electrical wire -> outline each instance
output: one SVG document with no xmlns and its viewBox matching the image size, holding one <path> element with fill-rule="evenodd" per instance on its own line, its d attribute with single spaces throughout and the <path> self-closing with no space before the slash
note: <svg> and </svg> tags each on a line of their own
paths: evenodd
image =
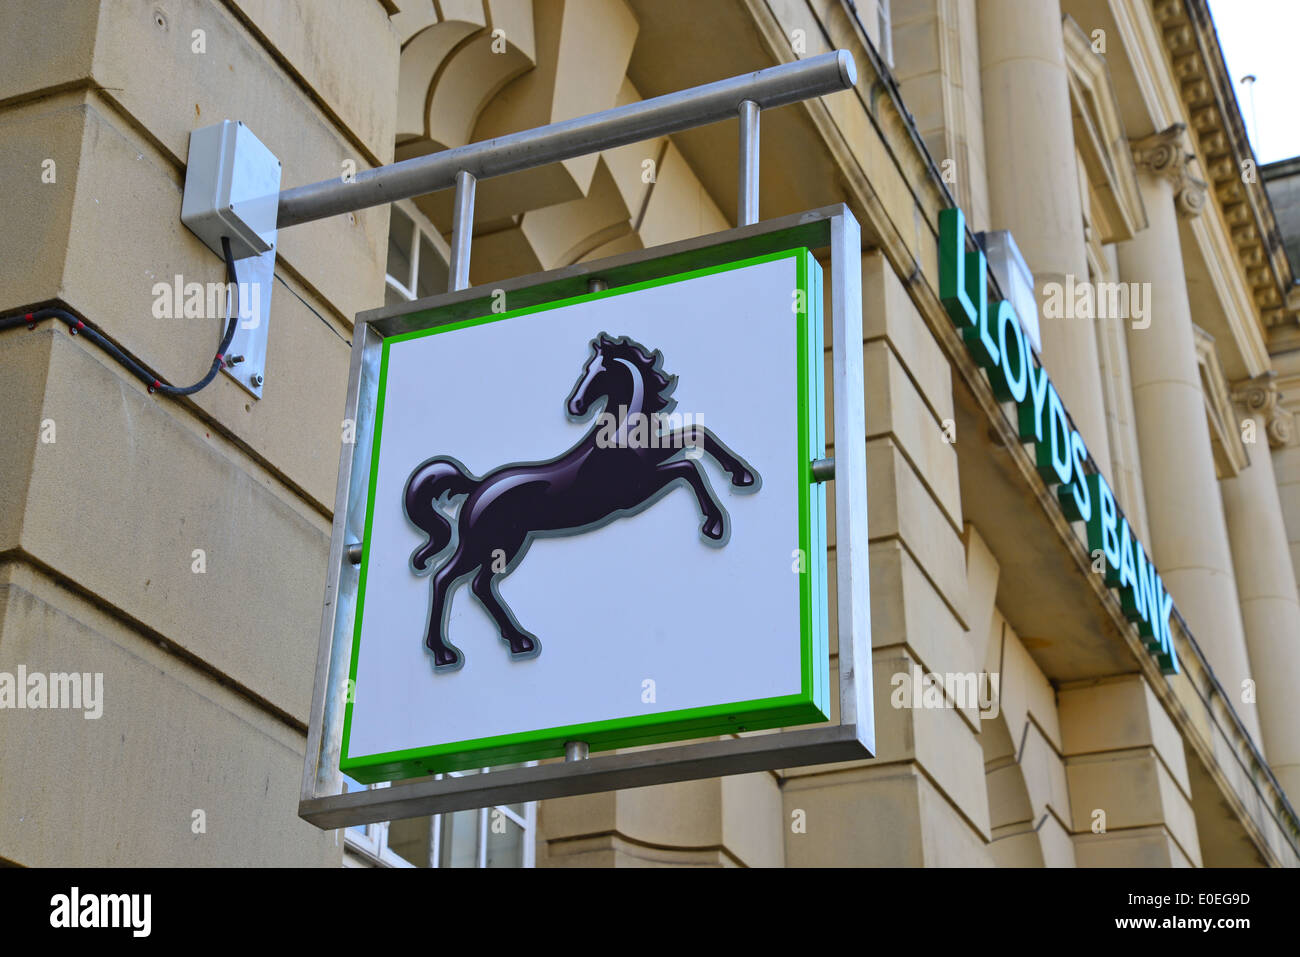
<svg viewBox="0 0 1300 957">
<path fill-rule="evenodd" d="M 328 320 L 292 287 L 287 282 L 278 272 L 275 277 L 303 306 L 320 320 L 325 327 L 348 346 L 351 347 L 352 343 L 335 329 L 332 323 Z"/>
<path fill-rule="evenodd" d="M 0 319 L 0 331 L 26 324 L 29 329 L 34 329 L 37 323 L 48 318 L 58 319 L 68 325 L 71 335 L 83 334 L 139 379 L 146 384 L 150 393 L 158 392 L 171 396 L 191 395 L 206 387 L 217 375 L 234 335 L 239 316 L 236 306 L 238 299 L 238 284 L 236 268 L 228 237 L 222 236 L 222 250 L 225 258 L 229 292 L 227 297 L 228 309 L 227 324 L 220 346 L 206 375 L 191 386 L 179 387 L 163 382 L 124 352 L 104 336 L 67 310 L 55 307 L 42 308 L 23 314 Z"/>
</svg>

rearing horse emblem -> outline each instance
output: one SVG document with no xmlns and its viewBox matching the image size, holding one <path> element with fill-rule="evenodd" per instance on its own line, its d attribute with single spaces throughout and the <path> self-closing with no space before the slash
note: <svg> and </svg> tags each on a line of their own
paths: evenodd
<svg viewBox="0 0 1300 957">
<path fill-rule="evenodd" d="M 432 653 L 435 671 L 454 671 L 464 664 L 464 654 L 447 640 L 447 620 L 453 591 L 468 577 L 472 593 L 493 620 L 514 661 L 536 657 L 542 649 L 538 638 L 521 627 L 498 591 L 498 582 L 518 566 L 534 539 L 582 534 L 649 507 L 681 483 L 693 492 L 703 517 L 700 533 L 703 542 L 720 547 L 729 540 L 730 520 L 698 462 L 702 449 L 728 473 L 736 492 L 756 492 L 762 483 L 759 474 L 700 423 L 682 426 L 682 417 L 670 414 L 677 401 L 669 398 L 678 381 L 661 370 L 663 355 L 625 337 L 615 339 L 602 332 L 591 343 L 591 352 L 564 407 L 569 420 L 576 423 L 589 419 L 602 398 L 604 410 L 577 444 L 547 461 L 504 465 L 477 478 L 452 456 L 438 455 L 415 467 L 404 488 L 406 517 L 428 537 L 409 557 L 414 575 L 432 574 L 432 592 L 425 647 Z M 453 526 L 440 507 L 464 495 L 455 526 L 455 547 L 441 564 L 434 561 L 452 546 Z"/>
</svg>

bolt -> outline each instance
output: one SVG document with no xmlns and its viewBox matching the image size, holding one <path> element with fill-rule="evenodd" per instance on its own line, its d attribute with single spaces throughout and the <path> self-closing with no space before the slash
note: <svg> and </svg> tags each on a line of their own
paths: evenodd
<svg viewBox="0 0 1300 957">
<path fill-rule="evenodd" d="M 228 366 L 232 367 L 244 361 L 245 357 L 241 355 L 236 355 L 228 357 L 227 362 Z"/>
<path fill-rule="evenodd" d="M 263 376 L 259 373 L 253 373 L 250 378 L 251 383 L 256 387 L 261 387 L 263 383 Z"/>
</svg>

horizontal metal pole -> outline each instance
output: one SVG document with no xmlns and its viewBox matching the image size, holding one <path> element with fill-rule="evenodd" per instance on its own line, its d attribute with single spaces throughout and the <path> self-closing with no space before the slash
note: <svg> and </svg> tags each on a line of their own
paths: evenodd
<svg viewBox="0 0 1300 957">
<path fill-rule="evenodd" d="M 479 181 L 736 117 L 740 104 L 747 99 L 765 110 L 854 87 L 857 69 L 850 53 L 840 50 L 561 122 L 439 152 L 360 172 L 348 183 L 338 177 L 280 192 L 278 226 L 283 228 L 453 187 L 458 172 L 466 171 Z"/>
<path fill-rule="evenodd" d="M 300 801 L 299 815 L 319 827 L 327 829 L 469 809 L 767 770 L 873 758 L 853 726 L 832 725 L 820 727 L 599 756 L 593 758 L 454 777 L 394 783 L 391 787 L 349 793 Z"/>
</svg>

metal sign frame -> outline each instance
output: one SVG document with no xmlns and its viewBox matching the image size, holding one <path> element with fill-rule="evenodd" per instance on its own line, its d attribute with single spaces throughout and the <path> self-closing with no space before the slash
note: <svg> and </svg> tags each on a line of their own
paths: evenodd
<svg viewBox="0 0 1300 957">
<path fill-rule="evenodd" d="M 480 807 L 757 771 L 870 758 L 875 752 L 869 611 L 867 503 L 859 225 L 843 204 L 674 243 L 366 312 L 356 318 L 345 417 L 353 423 L 352 438 L 341 450 L 326 591 L 298 815 L 324 829 Z M 438 308 L 443 318 L 490 313 L 494 295 L 504 290 L 513 308 L 571 297 L 602 286 L 612 288 L 733 259 L 742 245 L 747 255 L 802 247 L 829 251 L 830 267 L 834 471 L 839 672 L 838 723 L 666 746 L 442 779 L 420 778 L 380 789 L 344 793 L 339 762 L 359 576 L 355 560 L 363 537 L 382 339 L 421 328 L 421 315 Z M 822 462 L 818 477 L 830 477 L 830 464 Z"/>
</svg>

